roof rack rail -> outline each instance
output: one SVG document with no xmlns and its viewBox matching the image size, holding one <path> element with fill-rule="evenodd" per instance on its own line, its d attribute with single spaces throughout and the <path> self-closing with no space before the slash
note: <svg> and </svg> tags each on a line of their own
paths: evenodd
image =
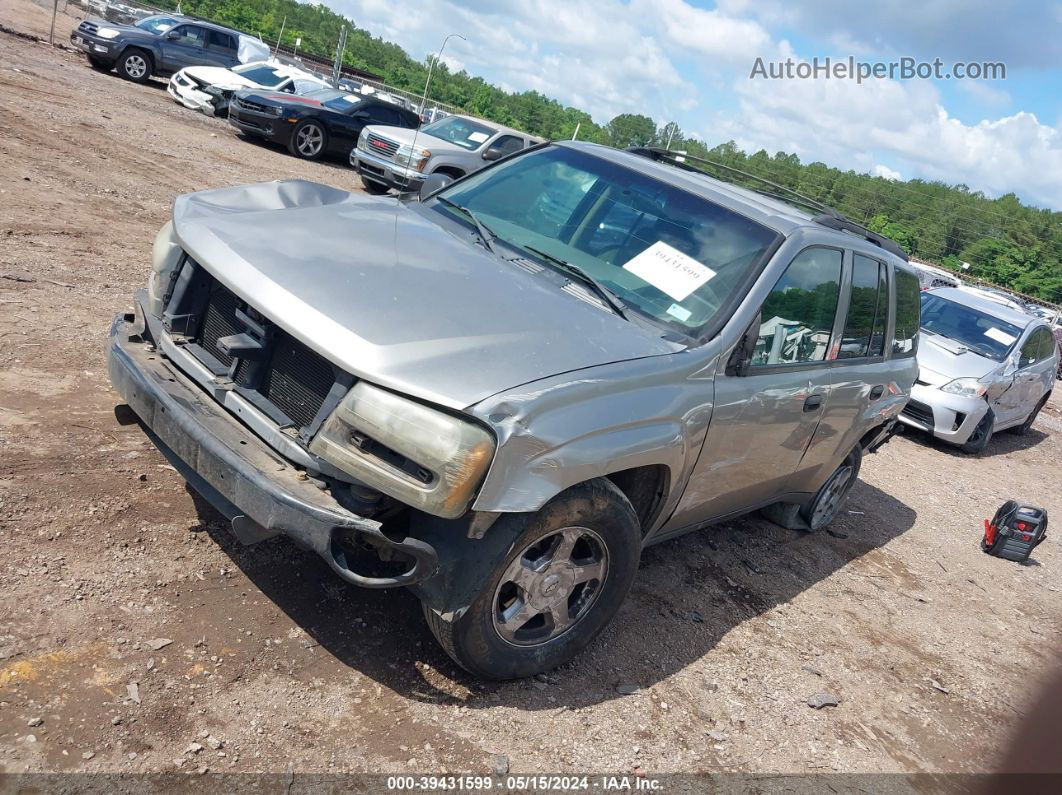
<svg viewBox="0 0 1062 795">
<path fill-rule="evenodd" d="M 692 166 L 688 161 L 714 168 L 769 186 L 772 190 L 751 189 L 762 195 L 822 213 L 812 218 L 813 222 L 829 228 L 854 234 L 907 261 L 909 256 L 896 242 L 848 219 L 836 209 L 768 179 L 715 161 L 658 147 L 645 147 L 631 146 L 626 151 L 660 162 L 665 162 L 693 173 L 706 174 L 704 170 Z"/>
</svg>

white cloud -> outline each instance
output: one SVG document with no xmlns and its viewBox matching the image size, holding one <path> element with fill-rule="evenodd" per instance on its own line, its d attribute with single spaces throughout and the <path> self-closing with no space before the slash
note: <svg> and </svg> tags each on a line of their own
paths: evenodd
<svg viewBox="0 0 1062 795">
<path fill-rule="evenodd" d="M 892 169 L 882 164 L 876 164 L 871 171 L 873 175 L 892 181 L 897 181 L 901 180 L 902 176 L 900 172 Z"/>
</svg>

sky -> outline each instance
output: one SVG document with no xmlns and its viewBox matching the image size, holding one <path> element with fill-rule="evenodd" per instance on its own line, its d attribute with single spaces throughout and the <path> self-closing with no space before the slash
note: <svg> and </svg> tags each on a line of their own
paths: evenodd
<svg viewBox="0 0 1062 795">
<path fill-rule="evenodd" d="M 590 113 L 601 125 L 619 113 L 643 113 L 662 125 L 670 120 L 711 146 L 732 139 L 745 151 L 794 152 L 805 162 L 816 161 L 894 179 L 918 178 L 965 185 L 994 197 L 1013 191 L 1026 203 L 1062 211 L 1062 0 L 915 0 L 862 3 L 838 0 L 517 0 L 326 0 L 326 4 L 377 36 L 398 44 L 418 60 L 437 50 L 448 33 L 460 33 L 466 40 L 451 37 L 442 58 L 452 70 L 464 69 L 510 91 L 532 90 Z M 865 81 L 814 79 L 765 80 L 749 78 L 758 57 L 764 64 L 789 58 L 796 62 L 848 59 L 885 63 L 905 56 L 927 62 L 939 57 L 948 72 L 956 61 L 1004 63 L 1006 79 L 870 79 Z"/>
</svg>

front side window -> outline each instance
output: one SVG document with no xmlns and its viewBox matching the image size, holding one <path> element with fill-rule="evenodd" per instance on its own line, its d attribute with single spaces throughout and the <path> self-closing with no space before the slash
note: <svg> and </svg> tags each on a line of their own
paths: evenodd
<svg viewBox="0 0 1062 795">
<path fill-rule="evenodd" d="M 469 151 L 476 150 L 495 134 L 496 130 L 484 124 L 460 117 L 448 117 L 425 126 L 419 130 L 421 134 L 447 141 Z"/>
<path fill-rule="evenodd" d="M 205 46 L 206 31 L 199 27 L 188 25 L 184 25 L 175 29 L 176 37 L 175 41 L 180 44 L 201 47 Z"/>
<path fill-rule="evenodd" d="M 1024 367 L 1029 366 L 1037 362 L 1039 358 L 1039 351 L 1040 343 L 1038 330 L 1033 330 L 1026 341 L 1022 346 L 1020 353 L 1020 359 L 1019 366 Z"/>
<path fill-rule="evenodd" d="M 893 356 L 914 355 L 920 323 L 920 284 L 917 276 L 901 268 L 895 268 L 896 307 L 895 312 L 896 319 L 892 347 Z"/>
<path fill-rule="evenodd" d="M 885 322 L 887 318 L 888 297 L 887 278 L 884 264 L 856 253 L 853 258 L 852 284 L 847 318 L 838 353 L 839 359 L 881 356 L 883 352 Z"/>
<path fill-rule="evenodd" d="M 796 257 L 777 282 L 761 308 L 761 323 L 752 359 L 752 366 L 768 366 L 825 361 L 827 355 L 837 309 L 843 255 L 839 250 L 815 247 L 804 250 Z"/>
<path fill-rule="evenodd" d="M 1019 327 L 968 306 L 944 298 L 931 292 L 921 294 L 921 327 L 923 332 L 944 337 L 957 343 L 980 355 L 995 361 L 1003 361 L 1014 347 L 1023 333 Z M 900 310 L 898 300 L 897 315 Z"/>
<path fill-rule="evenodd" d="M 495 148 L 501 152 L 503 156 L 510 154 L 524 148 L 524 144 L 523 139 L 512 135 L 504 135 L 499 137 L 492 143 L 491 148 Z"/>
<path fill-rule="evenodd" d="M 513 158 L 468 177 L 440 194 L 474 212 L 502 241 L 563 272 L 557 260 L 578 266 L 618 295 L 631 310 L 691 337 L 709 323 L 779 236 L 774 231 L 706 199 L 609 160 L 564 146 L 553 146 Z M 437 211 L 466 223 L 466 216 L 441 201 L 430 206 Z"/>
</svg>

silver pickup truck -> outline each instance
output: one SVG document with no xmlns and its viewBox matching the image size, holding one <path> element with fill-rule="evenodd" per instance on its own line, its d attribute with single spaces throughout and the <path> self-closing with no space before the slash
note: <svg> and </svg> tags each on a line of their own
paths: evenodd
<svg viewBox="0 0 1062 795">
<path fill-rule="evenodd" d="M 417 196 L 375 198 L 302 181 L 266 183 L 183 195 L 155 241 L 149 286 L 135 295 L 135 311 L 116 317 L 110 332 L 109 373 L 115 388 L 188 481 L 232 520 L 233 531 L 247 544 L 282 534 L 320 555 L 341 579 L 364 588 L 408 587 L 421 599 L 430 629 L 455 661 L 482 678 L 511 678 L 540 672 L 570 660 L 612 619 L 632 584 L 643 547 L 758 508 L 790 529 L 820 531 L 836 516 L 857 477 L 863 456 L 889 438 L 917 376 L 918 281 L 895 244 L 798 195 L 790 202 L 719 181 L 660 150 L 624 151 L 565 141 L 527 150 L 442 187 L 430 176 Z"/>
<path fill-rule="evenodd" d="M 364 188 L 371 194 L 382 194 L 393 188 L 400 191 L 417 190 L 427 176 L 434 174 L 444 175 L 452 180 L 481 169 L 489 163 L 538 143 L 539 139 L 517 130 L 465 116 L 451 115 L 415 130 L 379 125 L 368 126 L 350 154 L 350 164 L 360 174 Z"/>
</svg>

